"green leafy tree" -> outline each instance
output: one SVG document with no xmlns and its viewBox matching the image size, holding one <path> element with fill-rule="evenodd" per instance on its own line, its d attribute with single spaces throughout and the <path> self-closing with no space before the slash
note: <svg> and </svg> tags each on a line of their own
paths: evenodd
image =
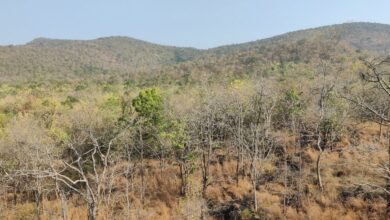
<svg viewBox="0 0 390 220">
<path fill-rule="evenodd" d="M 286 91 L 284 95 L 280 101 L 278 107 L 277 121 L 279 121 L 279 126 L 285 127 L 289 127 L 292 131 L 293 130 L 295 129 L 298 118 L 303 112 L 302 100 L 298 92 L 294 89 L 288 89 L 290 90 Z"/>
<path fill-rule="evenodd" d="M 343 123 L 347 116 L 346 115 L 348 106 L 345 100 L 339 98 L 339 94 L 333 90 L 326 95 L 325 100 L 325 107 L 327 110 L 322 121 L 320 122 L 319 127 L 322 135 L 323 143 L 324 147 L 329 147 L 333 149 L 334 142 L 338 140 L 342 134 L 343 128 Z"/>
<path fill-rule="evenodd" d="M 149 89 L 140 91 L 139 95 L 134 99 L 133 98 L 132 104 L 135 110 L 138 114 L 146 123 L 150 123 L 152 125 L 157 126 L 161 124 L 163 120 L 163 99 L 156 89 L 152 88 L 154 89 Z"/>
<path fill-rule="evenodd" d="M 177 120 L 173 120 L 170 124 L 170 131 L 167 133 L 165 133 L 165 137 L 170 141 L 175 157 L 176 162 L 179 167 L 181 183 L 181 187 L 180 191 L 183 196 L 187 196 L 188 194 L 189 176 L 194 172 L 195 168 L 195 162 L 196 158 L 195 149 L 193 149 L 194 145 L 190 143 L 190 138 L 186 129 L 186 124 Z"/>
<path fill-rule="evenodd" d="M 135 121 L 135 125 L 137 132 L 136 136 L 138 144 L 137 145 L 139 154 L 140 163 L 141 185 L 141 203 L 144 204 L 144 191 L 146 187 L 145 177 L 144 172 L 145 174 L 144 157 L 147 156 L 158 156 L 160 163 L 161 175 L 164 168 L 165 160 L 167 153 L 167 148 L 162 139 L 161 135 L 164 130 L 164 111 L 163 98 L 155 88 L 140 91 L 138 96 L 132 100 L 132 105 L 137 115 Z"/>
</svg>

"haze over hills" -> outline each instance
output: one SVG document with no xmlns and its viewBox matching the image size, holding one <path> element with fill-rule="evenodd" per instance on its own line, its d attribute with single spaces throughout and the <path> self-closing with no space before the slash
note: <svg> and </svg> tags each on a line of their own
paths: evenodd
<svg viewBox="0 0 390 220">
<path fill-rule="evenodd" d="M 336 41 L 340 44 L 338 53 L 348 53 L 343 55 L 352 56 L 356 50 L 377 55 L 385 55 L 389 53 L 390 45 L 390 25 L 371 23 L 347 23 L 297 31 L 266 39 L 240 44 L 223 46 L 206 50 L 159 45 L 127 37 L 109 37 L 92 40 L 59 40 L 40 38 L 34 40 L 24 45 L 14 46 L 0 46 L 0 74 L 11 78 L 32 76 L 37 77 L 59 76 L 63 77 L 78 76 L 93 74 L 111 75 L 116 74 L 120 75 L 144 72 L 153 72 L 185 63 L 194 62 L 201 66 L 205 63 L 216 65 L 224 65 L 239 56 L 246 61 L 253 59 L 257 62 L 275 58 L 275 53 L 279 60 L 281 52 L 286 58 L 298 62 L 304 60 L 311 59 L 313 53 L 317 53 L 315 47 L 322 43 L 331 45 Z M 333 39 L 333 43 L 328 40 Z"/>
</svg>

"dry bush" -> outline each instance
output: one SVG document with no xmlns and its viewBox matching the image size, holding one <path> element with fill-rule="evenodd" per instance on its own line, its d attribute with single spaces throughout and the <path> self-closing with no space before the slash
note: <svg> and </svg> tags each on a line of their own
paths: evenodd
<svg viewBox="0 0 390 220">
<path fill-rule="evenodd" d="M 218 186 L 209 186 L 206 190 L 206 199 L 220 203 L 223 203 L 225 200 L 222 189 Z"/>
<path fill-rule="evenodd" d="M 237 185 L 234 183 L 227 185 L 229 186 L 223 187 L 223 188 L 228 195 L 230 195 L 231 198 L 235 200 L 240 200 L 244 199 L 244 196 L 249 192 L 252 187 L 251 183 L 249 182 L 250 181 L 245 179 L 238 182 L 240 183 Z"/>
<path fill-rule="evenodd" d="M 193 197 L 189 198 L 185 198 L 181 199 L 177 208 L 177 212 L 174 216 L 173 219 L 182 220 L 196 220 L 201 219 L 202 213 L 204 216 L 207 211 L 206 203 L 204 199 L 200 197 Z"/>
<path fill-rule="evenodd" d="M 340 140 L 336 143 L 335 144 L 335 149 L 338 149 L 342 148 L 341 149 L 350 147 L 351 145 L 351 143 L 347 136 L 342 136 Z"/>
<path fill-rule="evenodd" d="M 14 215 L 8 216 L 9 219 L 22 220 L 28 219 L 32 219 L 36 218 L 36 209 L 33 203 L 27 203 L 26 204 L 20 205 L 15 208 Z"/>
<path fill-rule="evenodd" d="M 283 211 L 280 205 L 281 203 L 281 198 L 275 195 L 273 195 L 268 192 L 258 192 L 257 197 L 258 202 L 260 209 L 259 211 L 261 216 L 265 215 L 266 218 L 271 219 L 282 219 L 283 217 Z"/>
<path fill-rule="evenodd" d="M 358 138 L 359 144 L 364 145 L 375 143 L 377 143 L 378 138 L 380 133 L 380 127 L 377 123 L 369 122 L 364 122 L 366 123 L 361 123 L 349 128 L 352 132 L 350 133 L 355 133 L 356 138 Z M 383 130 L 383 133 L 385 133 L 385 130 Z"/>
<path fill-rule="evenodd" d="M 316 161 L 317 157 L 317 151 L 313 150 L 315 149 L 310 148 L 306 150 L 305 150 L 302 156 L 302 160 L 303 159 L 305 163 L 312 163 Z"/>
<path fill-rule="evenodd" d="M 224 178 L 225 179 L 226 179 L 230 180 L 236 172 L 236 162 L 230 161 L 225 161 L 223 164 L 223 166 L 221 166 L 221 170 L 220 170 Z"/>
<path fill-rule="evenodd" d="M 175 169 L 165 169 L 162 175 L 159 173 L 150 173 L 147 178 L 148 178 L 148 187 L 146 192 L 149 192 L 149 200 L 159 200 L 163 202 L 170 207 L 175 204 L 177 199 L 179 198 L 180 190 L 179 192 L 180 187 L 180 183 L 177 177 Z"/>
<path fill-rule="evenodd" d="M 333 202 L 330 198 L 323 195 L 319 195 L 316 199 L 317 204 L 321 206 L 323 208 L 331 207 Z"/>
<path fill-rule="evenodd" d="M 305 204 L 305 206 L 306 214 L 308 219 L 318 219 L 318 220 L 322 219 L 323 213 L 322 209 L 321 208 L 318 204 L 314 203 L 307 203 L 309 204 Z"/>
<path fill-rule="evenodd" d="M 285 215 L 285 219 L 294 220 L 305 219 L 304 214 L 305 213 L 299 212 L 294 208 L 290 207 L 287 207 Z"/>
<path fill-rule="evenodd" d="M 350 199 L 349 197 L 345 205 L 345 206 L 356 211 L 364 209 L 368 208 L 367 207 L 367 205 L 365 201 L 360 198 L 351 197 Z"/>
</svg>

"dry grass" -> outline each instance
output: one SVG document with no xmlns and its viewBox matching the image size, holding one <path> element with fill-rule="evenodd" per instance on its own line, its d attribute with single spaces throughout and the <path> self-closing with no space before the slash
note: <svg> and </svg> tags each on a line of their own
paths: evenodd
<svg viewBox="0 0 390 220">
<path fill-rule="evenodd" d="M 283 211 L 280 205 L 281 201 L 280 197 L 273 195 L 268 192 L 258 192 L 257 195 L 257 201 L 259 206 L 261 210 L 260 211 L 262 215 L 269 219 L 273 218 L 274 219 L 282 219 L 283 217 Z"/>
<path fill-rule="evenodd" d="M 258 213 L 251 213 L 252 204 L 248 203 L 247 207 L 241 207 L 242 219 L 249 218 L 255 215 L 269 219 L 313 219 L 317 220 L 340 219 L 352 220 L 357 219 L 387 219 L 383 215 L 386 205 L 383 198 L 367 199 L 357 196 L 349 196 L 343 201 L 340 196 L 343 191 L 356 188 L 356 183 L 368 180 L 376 180 L 376 184 L 384 184 L 383 180 L 378 177 L 368 165 L 379 164 L 386 160 L 386 150 L 383 145 L 376 142 L 374 136 L 378 135 L 379 129 L 376 125 L 370 124 L 355 126 L 360 140 L 359 146 L 351 146 L 348 138 L 342 139 L 338 150 L 327 151 L 323 154 L 321 172 L 325 188 L 324 192 L 320 192 L 316 184 L 315 171 L 315 163 L 318 153 L 315 148 L 305 148 L 303 155 L 303 161 L 304 165 L 302 187 L 304 195 L 301 209 L 291 206 L 283 207 L 283 193 L 295 193 L 290 189 L 286 189 L 283 184 L 283 174 L 274 161 L 262 163 L 259 167 L 260 174 L 268 174 L 276 178 L 261 185 L 257 194 L 259 209 Z M 141 182 L 139 177 L 134 179 L 135 190 L 129 194 L 131 209 L 127 210 L 125 206 L 125 181 L 123 177 L 118 178 L 114 185 L 113 200 L 110 205 L 102 205 L 99 209 L 99 219 L 126 219 L 128 212 L 133 219 L 199 219 L 202 212 L 206 212 L 206 202 L 222 206 L 231 202 L 249 201 L 252 197 L 252 187 L 249 176 L 241 176 L 238 186 L 234 179 L 236 163 L 227 156 L 222 164 L 218 163 L 212 164 L 210 184 L 205 192 L 207 201 L 201 198 L 201 174 L 198 169 L 189 179 L 189 191 L 187 197 L 181 197 L 179 193 L 180 183 L 177 167 L 170 165 L 160 173 L 158 161 L 151 160 L 147 161 L 146 184 L 146 195 L 145 206 L 141 206 L 139 190 Z M 2 219 L 34 219 L 36 211 L 33 203 L 19 204 L 15 207 L 8 205 L 0 205 Z M 85 203 L 77 197 L 72 197 L 68 202 L 68 219 L 86 219 L 86 210 Z M 48 201 L 44 200 L 41 220 L 60 219 L 60 201 Z M 281 134 L 280 141 L 289 146 L 287 153 L 291 155 L 295 155 L 295 148 L 291 145 L 295 137 L 289 136 L 283 139 Z M 124 164 L 120 164 L 112 169 L 120 170 L 125 168 Z M 375 151 L 368 146 L 376 146 Z M 362 192 L 372 194 L 372 190 Z M 293 187 L 293 183 L 289 183 L 289 187 Z M 221 155 L 225 152 L 217 152 Z"/>
</svg>

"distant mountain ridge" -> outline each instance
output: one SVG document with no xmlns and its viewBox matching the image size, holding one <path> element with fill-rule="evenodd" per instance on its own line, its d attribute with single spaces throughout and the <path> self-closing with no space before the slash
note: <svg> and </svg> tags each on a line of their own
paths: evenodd
<svg viewBox="0 0 390 220">
<path fill-rule="evenodd" d="M 244 50 L 249 50 L 253 47 L 277 42 L 290 41 L 297 41 L 310 38 L 316 35 L 322 34 L 326 38 L 330 33 L 338 34 L 342 41 L 353 48 L 369 52 L 389 55 L 390 51 L 390 25 L 378 23 L 360 22 L 354 22 L 352 23 L 347 23 L 331 25 L 307 29 L 294 31 L 264 39 L 262 39 L 250 42 L 238 44 L 222 46 L 210 49 L 213 51 L 221 51 L 225 50 L 229 51 Z"/>
<path fill-rule="evenodd" d="M 359 23 L 347 23 L 320 27 L 292 32 L 269 38 L 241 44 L 223 46 L 206 50 L 160 45 L 128 37 L 106 37 L 93 40 L 63 40 L 40 38 L 34 40 L 24 45 L 0 47 L 0 77 L 12 76 L 17 77 L 30 76 L 34 77 L 39 76 L 44 77 L 53 74 L 64 77 L 91 74 L 101 74 L 105 75 L 120 74 L 131 74 L 135 72 L 145 72 L 158 71 L 164 68 L 173 66 L 188 62 L 197 62 L 201 60 L 208 60 L 212 57 L 228 57 L 232 59 L 242 53 L 264 53 L 265 49 L 270 50 L 284 50 L 284 45 L 294 45 L 299 48 L 301 41 L 319 42 L 335 36 L 347 47 L 354 50 L 358 50 L 375 55 L 388 55 L 390 51 L 390 25 L 374 23 L 357 22 Z M 224 60 L 220 59 L 217 65 L 224 65 Z M 299 53 L 307 53 L 306 50 Z"/>
</svg>

